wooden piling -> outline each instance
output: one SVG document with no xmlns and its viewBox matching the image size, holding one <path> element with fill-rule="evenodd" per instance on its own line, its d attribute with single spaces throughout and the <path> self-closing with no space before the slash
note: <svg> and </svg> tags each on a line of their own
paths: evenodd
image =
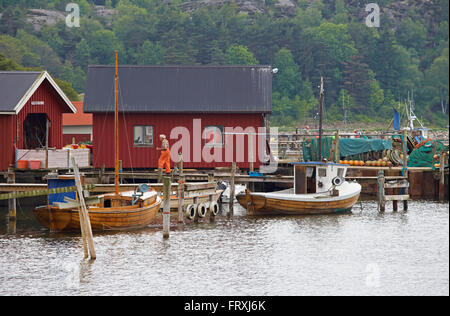
<svg viewBox="0 0 450 316">
<path fill-rule="evenodd" d="M 9 217 L 9 221 L 11 222 L 15 222 L 16 220 L 17 212 L 16 203 L 16 199 L 14 198 L 8 200 Z M 8 168 L 7 181 L 7 183 L 15 183 L 15 176 L 14 169 L 15 168 L 12 167 Z"/>
<path fill-rule="evenodd" d="M 439 201 L 444 201 L 445 199 L 445 157 L 443 153 L 442 152 L 440 156 L 439 173 Z"/>
<path fill-rule="evenodd" d="M 184 185 L 185 181 L 183 169 L 183 157 L 181 153 L 179 153 L 179 171 L 178 192 L 178 203 L 179 201 L 178 208 L 178 223 L 184 223 L 184 216 L 183 212 L 184 206 Z"/>
<path fill-rule="evenodd" d="M 178 183 L 178 223 L 184 223 L 183 208 L 184 210 L 184 181 L 185 183 L 184 176 L 180 176 Z"/>
<path fill-rule="evenodd" d="M 384 189 L 385 182 L 384 173 L 383 171 L 379 171 L 378 175 L 377 184 L 377 193 L 378 211 L 380 212 L 384 212 L 385 210 L 385 187 Z"/>
<path fill-rule="evenodd" d="M 230 183 L 230 192 L 229 211 L 228 215 L 229 217 L 233 216 L 234 210 L 233 211 L 234 206 L 234 202 L 235 186 L 235 180 L 236 166 L 236 162 L 233 162 L 232 165 Z"/>
<path fill-rule="evenodd" d="M 79 212 L 80 222 L 80 226 L 82 234 L 84 250 L 84 255 L 86 259 L 90 255 L 91 260 L 96 260 L 96 255 L 92 231 L 89 215 L 85 202 L 83 193 L 83 189 L 80 176 L 79 170 L 74 157 L 72 157 L 72 166 L 74 171 L 76 187 L 77 187 L 78 198 L 80 203 Z"/>
<path fill-rule="evenodd" d="M 407 163 L 408 159 L 407 150 L 407 141 L 408 143 L 407 134 L 407 130 L 405 129 L 402 134 L 402 143 L 403 159 L 403 163 L 402 176 L 408 179 L 408 174 Z M 408 211 L 408 200 L 406 199 L 404 200 L 403 201 L 403 207 L 404 211 Z M 408 195 L 409 193 L 409 188 L 407 187 L 401 190 L 403 195 Z"/>
<path fill-rule="evenodd" d="M 171 178 L 169 177 L 164 177 L 163 182 L 164 201 L 163 214 L 163 238 L 169 238 L 170 224 L 170 200 L 171 182 Z"/>
</svg>

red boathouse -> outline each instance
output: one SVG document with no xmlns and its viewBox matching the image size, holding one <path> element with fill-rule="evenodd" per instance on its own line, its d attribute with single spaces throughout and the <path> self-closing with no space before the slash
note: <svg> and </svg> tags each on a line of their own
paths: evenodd
<svg viewBox="0 0 450 316">
<path fill-rule="evenodd" d="M 16 157 L 16 149 L 32 149 L 43 148 L 47 145 L 51 148 L 62 148 L 62 113 L 75 113 L 76 109 L 64 93 L 46 71 L 40 72 L 27 72 L 13 71 L 11 72 L 0 72 L 0 170 L 7 170 L 10 165 L 14 165 L 20 157 Z"/>
<path fill-rule="evenodd" d="M 178 161 L 178 153 L 182 153 L 185 168 L 202 168 L 229 167 L 234 160 L 240 168 L 250 168 L 249 157 L 253 154 L 254 167 L 258 168 L 263 160 L 266 147 L 266 127 L 272 106 L 272 68 L 268 66 L 119 66 L 119 156 L 124 168 L 156 168 L 160 152 L 155 149 L 161 146 L 159 134 L 166 135 L 170 143 L 172 164 Z M 84 113 L 93 113 L 93 166 L 100 167 L 104 164 L 106 168 L 114 168 L 114 66 L 89 66 L 87 77 L 84 104 Z M 253 149 L 249 150 L 250 143 Z"/>
</svg>

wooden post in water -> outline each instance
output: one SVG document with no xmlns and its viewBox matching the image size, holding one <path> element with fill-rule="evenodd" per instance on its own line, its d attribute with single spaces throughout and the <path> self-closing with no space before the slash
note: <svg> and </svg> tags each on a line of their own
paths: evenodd
<svg viewBox="0 0 450 316">
<path fill-rule="evenodd" d="M 80 204 L 79 210 L 80 226 L 82 234 L 84 249 L 85 258 L 89 257 L 88 256 L 88 250 L 92 261 L 96 259 L 96 254 L 94 246 L 94 242 L 93 238 L 92 229 L 89 216 L 85 202 L 83 193 L 83 189 L 80 176 L 79 170 L 74 157 L 71 158 L 75 177 L 75 181 L 77 189 L 78 197 Z"/>
<path fill-rule="evenodd" d="M 184 216 L 183 212 L 184 206 L 184 183 L 185 181 L 183 171 L 183 158 L 181 152 L 179 155 L 179 171 L 178 192 L 178 203 L 179 201 L 178 208 L 178 223 L 184 223 Z"/>
<path fill-rule="evenodd" d="M 170 224 L 170 204 L 171 178 L 169 177 L 164 177 L 163 182 L 164 201 L 163 214 L 163 238 L 169 238 Z"/>
<path fill-rule="evenodd" d="M 384 171 L 380 171 L 378 172 L 377 187 L 377 193 L 378 211 L 380 212 L 384 212 L 385 210 L 385 201 L 384 197 L 385 193 L 384 183 L 385 185 Z"/>
<path fill-rule="evenodd" d="M 407 130 L 405 129 L 402 134 L 402 142 L 403 160 L 403 164 L 402 175 L 408 182 L 408 174 L 407 163 L 408 159 L 407 150 L 407 144 L 408 140 L 407 135 Z M 404 199 L 406 200 L 403 200 L 403 205 L 404 211 L 408 211 L 408 200 Z M 404 192 L 401 194 L 408 195 L 409 193 L 409 188 L 407 187 L 401 190 Z"/>
<path fill-rule="evenodd" d="M 14 198 L 8 200 L 9 218 L 8 229 L 9 233 L 14 234 L 16 233 L 16 215 L 17 217 L 16 199 Z M 12 167 L 8 168 L 7 183 L 15 183 L 15 176 L 14 169 L 15 168 Z"/>
<path fill-rule="evenodd" d="M 442 152 L 440 156 L 439 173 L 439 201 L 444 201 L 445 197 L 445 157 L 443 153 Z"/>
<path fill-rule="evenodd" d="M 233 216 L 234 210 L 233 211 L 234 205 L 235 186 L 235 180 L 236 166 L 236 162 L 233 162 L 232 165 L 231 173 L 230 186 L 230 192 L 229 211 L 228 215 L 229 217 Z"/>
</svg>

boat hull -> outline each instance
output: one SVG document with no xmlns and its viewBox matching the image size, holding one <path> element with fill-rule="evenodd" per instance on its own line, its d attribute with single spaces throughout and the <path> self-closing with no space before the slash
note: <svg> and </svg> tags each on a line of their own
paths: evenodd
<svg viewBox="0 0 450 316">
<path fill-rule="evenodd" d="M 248 215 L 304 215 L 327 214 L 334 214 L 350 212 L 355 203 L 358 201 L 360 194 L 360 190 L 356 190 L 354 193 L 342 198 L 337 197 L 335 198 L 331 197 L 324 199 L 295 200 L 295 198 L 287 198 L 281 195 L 278 197 L 274 194 L 270 195 L 249 193 L 251 195 L 242 194 L 238 195 L 237 199 L 240 205 L 248 210 Z"/>
<path fill-rule="evenodd" d="M 103 208 L 89 208 L 88 211 L 92 229 L 94 231 L 116 231 L 137 229 L 145 227 L 152 223 L 159 211 L 162 200 L 158 198 L 154 203 L 140 207 L 126 207 L 113 209 Z M 80 221 L 78 209 L 60 209 L 49 206 L 43 206 L 35 209 L 34 214 L 37 220 L 45 227 L 53 231 L 80 231 Z"/>
</svg>

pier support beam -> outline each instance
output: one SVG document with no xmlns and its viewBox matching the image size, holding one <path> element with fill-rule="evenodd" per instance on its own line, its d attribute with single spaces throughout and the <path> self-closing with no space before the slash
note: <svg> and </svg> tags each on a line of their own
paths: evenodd
<svg viewBox="0 0 450 316">
<path fill-rule="evenodd" d="M 440 156 L 439 173 L 439 201 L 444 201 L 445 199 L 445 157 L 443 153 L 442 152 Z"/>
<path fill-rule="evenodd" d="M 233 211 L 234 205 L 235 186 L 235 180 L 236 166 L 236 162 L 233 162 L 232 165 L 231 173 L 230 186 L 230 195 L 229 208 L 228 217 L 232 217 L 234 213 L 234 209 Z"/>
<path fill-rule="evenodd" d="M 16 200 L 15 198 L 13 199 L 9 199 L 8 202 L 9 218 L 8 229 L 9 233 L 15 234 L 16 232 L 16 223 L 17 213 Z M 8 168 L 7 183 L 15 183 L 15 176 L 14 169 L 15 168 L 12 167 Z"/>
<path fill-rule="evenodd" d="M 378 175 L 377 184 L 377 191 L 378 211 L 380 212 L 384 212 L 385 210 L 385 187 L 384 189 L 385 182 L 384 173 L 383 171 L 379 171 Z"/>
<path fill-rule="evenodd" d="M 163 186 L 164 197 L 163 218 L 163 238 L 166 238 L 165 239 L 169 238 L 170 224 L 170 204 L 171 178 L 169 177 L 164 177 L 163 181 L 164 187 Z"/>
</svg>

